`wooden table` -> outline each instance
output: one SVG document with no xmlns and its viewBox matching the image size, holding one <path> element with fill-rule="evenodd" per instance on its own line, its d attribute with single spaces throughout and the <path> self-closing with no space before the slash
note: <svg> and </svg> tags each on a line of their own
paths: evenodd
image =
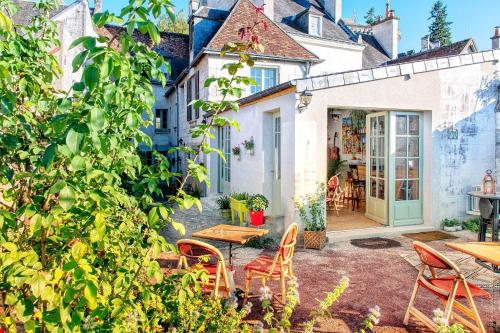
<svg viewBox="0 0 500 333">
<path fill-rule="evenodd" d="M 500 242 L 468 242 L 464 243 L 446 243 L 446 246 L 458 251 L 465 253 L 474 257 L 479 260 L 478 264 L 479 263 L 497 273 L 500 273 Z M 491 264 L 492 265 L 484 265 L 484 262 Z"/>
<path fill-rule="evenodd" d="M 232 262 L 232 244 L 236 244 L 243 245 L 252 239 L 259 238 L 267 234 L 270 230 L 254 228 L 231 225 L 220 224 L 216 226 L 198 231 L 193 233 L 192 237 L 205 239 L 217 241 L 225 242 L 229 243 L 229 264 L 233 263 Z"/>
</svg>

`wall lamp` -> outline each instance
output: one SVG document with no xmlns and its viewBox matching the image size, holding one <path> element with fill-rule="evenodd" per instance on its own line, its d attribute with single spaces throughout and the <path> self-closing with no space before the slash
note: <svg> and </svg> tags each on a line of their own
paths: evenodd
<svg viewBox="0 0 500 333">
<path fill-rule="evenodd" d="M 312 93 L 308 91 L 303 91 L 299 98 L 299 102 L 298 109 L 301 114 L 310 104 L 311 103 L 313 94 Z"/>
</svg>

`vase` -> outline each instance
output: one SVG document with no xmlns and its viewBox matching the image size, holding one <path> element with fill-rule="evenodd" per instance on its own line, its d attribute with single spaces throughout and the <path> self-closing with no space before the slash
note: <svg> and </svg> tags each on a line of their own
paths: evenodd
<svg viewBox="0 0 500 333">
<path fill-rule="evenodd" d="M 250 220 L 250 224 L 254 226 L 260 226 L 264 224 L 264 212 L 263 210 L 259 211 L 255 211 L 249 210 Z"/>
</svg>

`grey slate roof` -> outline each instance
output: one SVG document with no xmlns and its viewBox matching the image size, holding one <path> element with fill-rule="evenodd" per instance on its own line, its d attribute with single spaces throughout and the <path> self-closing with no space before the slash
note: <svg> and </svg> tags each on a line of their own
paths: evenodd
<svg viewBox="0 0 500 333">
<path fill-rule="evenodd" d="M 18 8 L 17 13 L 13 17 L 14 23 L 21 25 L 27 25 L 32 21 L 33 17 L 40 15 L 40 11 L 34 7 L 34 2 L 30 1 L 14 0 L 14 2 Z M 61 5 L 51 13 L 51 17 L 55 16 L 72 5 Z"/>
<path fill-rule="evenodd" d="M 370 68 L 378 66 L 383 64 L 390 60 L 390 58 L 385 52 L 376 39 L 373 35 L 367 34 L 361 34 L 362 40 L 366 46 L 363 51 L 362 60 L 362 68 Z"/>
<path fill-rule="evenodd" d="M 323 7 L 318 0 L 274 0 L 274 21 L 286 32 L 310 37 L 310 35 L 305 31 L 295 22 L 295 17 L 311 7 L 311 12 L 316 13 L 323 13 L 323 38 L 333 40 L 344 42 L 354 42 L 349 38 L 348 34 L 327 15 L 326 15 Z"/>
</svg>

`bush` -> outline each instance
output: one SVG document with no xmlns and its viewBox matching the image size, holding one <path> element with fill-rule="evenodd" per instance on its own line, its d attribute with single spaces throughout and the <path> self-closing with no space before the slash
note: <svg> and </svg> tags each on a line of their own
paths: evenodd
<svg viewBox="0 0 500 333">
<path fill-rule="evenodd" d="M 219 209 L 221 210 L 225 210 L 230 209 L 230 198 L 228 195 L 224 194 L 222 195 L 221 195 L 216 199 L 216 203 Z"/>
<path fill-rule="evenodd" d="M 315 193 L 298 198 L 294 198 L 295 205 L 299 211 L 299 215 L 301 219 L 304 224 L 304 231 L 322 231 L 326 229 L 326 219 L 325 215 L 326 195 L 325 186 L 322 182 L 320 185 L 319 183 Z"/>
<path fill-rule="evenodd" d="M 475 233 L 479 232 L 480 219 L 472 219 L 472 220 L 466 221 L 463 222 L 465 229 Z"/>
</svg>

